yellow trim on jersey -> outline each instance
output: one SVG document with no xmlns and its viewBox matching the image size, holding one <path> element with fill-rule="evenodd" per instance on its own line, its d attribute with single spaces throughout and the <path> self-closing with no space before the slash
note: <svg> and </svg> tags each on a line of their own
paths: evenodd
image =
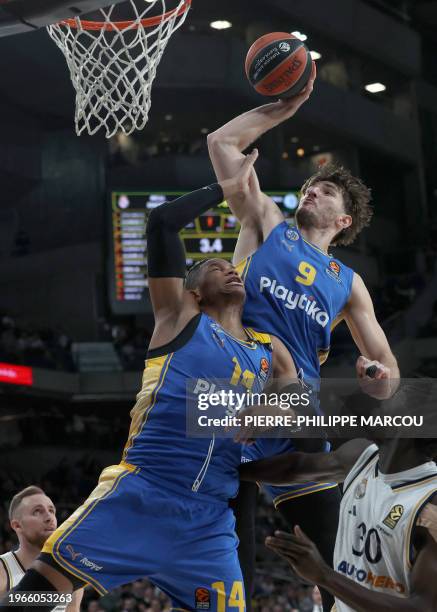
<svg viewBox="0 0 437 612">
<path fill-rule="evenodd" d="M 243 281 L 245 281 L 253 256 L 252 255 L 245 259 L 244 259 L 235 266 L 235 268 L 238 273 Z"/>
<path fill-rule="evenodd" d="M 399 486 L 395 486 L 393 490 L 396 494 L 399 491 L 404 491 L 408 489 L 418 487 L 425 486 L 432 482 L 433 478 L 437 479 L 437 473 L 435 476 L 427 478 L 427 480 L 425 476 L 420 482 Z M 436 483 L 436 488 L 437 486 L 437 481 Z"/>
<path fill-rule="evenodd" d="M 162 387 L 172 358 L 174 353 L 169 354 L 146 360 L 146 366 L 143 373 L 141 390 L 137 396 L 137 401 L 131 412 L 131 423 L 128 438 L 124 449 L 122 458 L 125 459 L 130 448 L 134 445 L 135 439 L 141 432 L 147 420 L 148 416 L 155 405 L 158 393 Z"/>
<path fill-rule="evenodd" d="M 269 334 L 261 332 L 256 331 L 252 328 L 245 328 L 250 337 L 251 337 L 256 341 L 261 344 L 266 345 L 271 344 L 271 337 Z"/>
<path fill-rule="evenodd" d="M 314 249 L 322 254 L 327 257 L 333 259 L 332 255 L 331 255 L 305 239 L 302 234 L 300 234 L 303 241 Z"/>
<path fill-rule="evenodd" d="M 70 564 L 61 554 L 59 550 L 60 546 L 65 538 L 72 533 L 95 508 L 100 501 L 106 498 L 115 491 L 123 478 L 131 474 L 139 473 L 140 469 L 125 463 L 107 467 L 101 474 L 97 486 L 92 492 L 85 502 L 48 538 L 43 547 L 42 552 L 50 554 L 61 567 L 78 578 L 88 583 L 101 595 L 105 594 L 108 591 L 92 576 Z"/>
<path fill-rule="evenodd" d="M 131 464 L 124 461 L 121 461 L 119 465 L 122 467 L 126 470 L 132 473 L 139 473 L 140 469 L 139 467 Z"/>
<path fill-rule="evenodd" d="M 405 540 L 405 547 L 404 551 L 405 557 L 405 563 L 409 570 L 413 567 L 410 561 L 411 539 L 413 529 L 416 524 L 417 518 L 418 518 L 417 513 L 421 506 L 431 497 L 437 493 L 437 488 L 433 491 L 432 489 L 427 491 L 415 505 L 407 527 L 406 535 Z M 411 489 L 415 486 L 419 487 L 421 484 L 423 487 L 423 482 L 415 485 L 410 485 Z"/>
<path fill-rule="evenodd" d="M 223 327 L 221 327 L 221 331 L 227 336 L 233 340 L 246 348 L 253 350 L 257 348 L 256 344 L 256 340 L 246 340 L 240 339 L 227 332 Z"/>
<path fill-rule="evenodd" d="M 318 349 L 318 353 L 319 365 L 323 365 L 327 361 L 330 351 L 330 347 Z M 343 312 L 340 312 L 334 319 L 331 325 L 330 330 L 331 334 L 335 329 L 344 319 Z"/>
<path fill-rule="evenodd" d="M 330 351 L 330 347 L 326 349 L 318 349 L 317 354 L 318 352 L 318 355 L 319 365 L 323 365 L 327 360 L 329 356 Z"/>
<path fill-rule="evenodd" d="M 304 488 L 298 489 L 285 493 L 284 493 L 273 499 L 273 503 L 276 509 L 279 504 L 292 499 L 322 491 L 328 490 L 334 488 L 338 486 L 337 484 L 327 484 L 319 483 L 321 484 L 308 485 L 304 485 Z"/>
</svg>

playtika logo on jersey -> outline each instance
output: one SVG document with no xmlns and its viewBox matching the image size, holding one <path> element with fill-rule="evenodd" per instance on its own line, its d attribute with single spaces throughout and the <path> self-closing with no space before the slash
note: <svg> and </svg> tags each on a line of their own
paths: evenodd
<svg viewBox="0 0 437 612">
<path fill-rule="evenodd" d="M 330 318 L 327 312 L 320 308 L 317 302 L 312 296 L 296 293 L 285 286 L 278 284 L 278 280 L 263 276 L 260 279 L 259 289 L 262 294 L 265 291 L 273 295 L 278 299 L 283 301 L 286 308 L 293 310 L 297 308 L 302 310 L 311 318 L 324 328 L 329 323 Z"/>
</svg>

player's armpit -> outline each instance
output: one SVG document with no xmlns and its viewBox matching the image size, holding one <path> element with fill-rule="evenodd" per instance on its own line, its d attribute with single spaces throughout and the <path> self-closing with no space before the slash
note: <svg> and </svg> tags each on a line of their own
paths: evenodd
<svg viewBox="0 0 437 612">
<path fill-rule="evenodd" d="M 271 336 L 272 345 L 273 351 L 272 355 L 273 377 L 280 385 L 281 381 L 286 385 L 287 385 L 293 382 L 297 382 L 297 372 L 292 355 L 290 353 L 282 341 L 275 336 Z"/>
<path fill-rule="evenodd" d="M 343 482 L 356 461 L 362 453 L 365 448 L 371 444 L 369 440 L 360 439 L 348 441 L 333 452 L 309 453 L 300 452 L 286 453 L 258 461 L 245 463 L 240 466 L 240 480 L 262 482 L 278 485 L 294 483 L 305 483 L 310 481 L 321 482 Z"/>
<path fill-rule="evenodd" d="M 434 498 L 433 502 L 428 503 L 423 509 L 418 519 L 417 524 L 418 526 L 426 528 L 437 544 L 437 500 Z"/>
</svg>

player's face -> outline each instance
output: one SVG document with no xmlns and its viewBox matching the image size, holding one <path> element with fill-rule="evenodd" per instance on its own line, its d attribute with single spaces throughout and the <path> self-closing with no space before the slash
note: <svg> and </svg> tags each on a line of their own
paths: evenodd
<svg viewBox="0 0 437 612">
<path fill-rule="evenodd" d="M 50 498 L 43 494 L 35 494 L 24 498 L 17 509 L 17 515 L 11 522 L 12 527 L 20 538 L 23 538 L 36 547 L 41 548 L 46 540 L 57 527 L 56 510 L 54 505 Z"/>
<path fill-rule="evenodd" d="M 342 218 L 347 216 L 344 207 L 344 203 L 343 196 L 339 187 L 335 184 L 329 181 L 320 181 L 308 187 L 306 191 L 302 195 L 296 213 L 296 219 L 300 228 L 334 229 L 338 230 L 343 228 L 337 225 Z"/>
<path fill-rule="evenodd" d="M 199 291 L 202 301 L 206 303 L 213 303 L 224 296 L 231 296 L 239 300 L 243 301 L 245 297 L 245 290 L 244 285 L 239 275 L 232 264 L 222 259 L 212 259 L 205 264 L 199 286 Z"/>
</svg>

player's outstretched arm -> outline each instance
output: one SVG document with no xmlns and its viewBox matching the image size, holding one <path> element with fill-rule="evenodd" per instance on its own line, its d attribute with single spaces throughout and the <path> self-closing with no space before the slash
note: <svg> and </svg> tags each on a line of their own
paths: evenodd
<svg viewBox="0 0 437 612">
<path fill-rule="evenodd" d="M 396 359 L 391 350 L 385 334 L 376 318 L 371 297 L 363 281 L 359 275 L 355 273 L 353 281 L 351 296 L 344 310 L 345 319 L 354 340 L 361 353 L 356 365 L 357 375 L 363 391 L 378 399 L 386 399 L 392 396 L 398 387 L 400 374 Z M 372 365 L 376 366 L 376 371 L 373 377 L 369 378 L 366 374 L 366 370 Z"/>
<path fill-rule="evenodd" d="M 316 75 L 316 69 L 314 61 L 312 73 L 307 85 L 300 93 L 286 100 L 282 100 L 257 107 L 238 116 L 214 132 L 208 135 L 208 144 L 213 149 L 216 144 L 221 143 L 234 148 L 240 154 L 263 134 L 293 116 L 303 104 L 311 96 Z M 231 168 L 219 161 L 217 170 L 221 173 L 227 173 L 229 179 Z"/>
<path fill-rule="evenodd" d="M 280 485 L 295 483 L 305 483 L 310 481 L 321 482 L 343 482 L 354 464 L 367 446 L 372 443 L 367 440 L 360 439 L 348 441 L 333 452 L 309 453 L 300 452 L 286 453 L 262 460 L 245 463 L 240 466 L 240 479 L 246 481 L 263 482 L 271 484 Z"/>
<path fill-rule="evenodd" d="M 172 340 L 179 333 L 192 317 L 199 312 L 199 307 L 193 295 L 184 289 L 184 281 L 186 266 L 184 246 L 178 234 L 188 223 L 210 208 L 222 202 L 224 198 L 235 197 L 242 197 L 248 187 L 249 177 L 258 153 L 256 149 L 251 154 L 245 157 L 232 177 L 218 183 L 190 193 L 153 209 L 150 214 L 146 230 L 148 253 L 148 270 L 150 295 L 155 318 L 155 328 L 151 345 L 159 346 Z"/>
<path fill-rule="evenodd" d="M 232 176 L 241 161 L 245 149 L 267 131 L 293 116 L 310 95 L 313 88 L 316 71 L 313 63 L 313 73 L 307 86 L 301 93 L 286 101 L 281 101 L 264 105 L 251 110 L 235 118 L 214 132 L 208 135 L 208 147 L 211 160 L 218 180 Z M 246 198 L 238 200 L 231 198 L 228 202 L 232 211 L 238 218 L 242 226 L 241 231 L 233 263 L 237 263 L 254 252 L 275 226 L 283 220 L 282 213 L 271 198 L 262 193 L 256 173 L 253 171 Z"/>
<path fill-rule="evenodd" d="M 290 563 L 294 572 L 325 589 L 357 612 L 367 612 L 371 610 L 375 612 L 434 612 L 437 608 L 437 544 L 429 534 L 425 535 L 427 541 L 417 556 L 411 575 L 411 595 L 407 598 L 402 598 L 383 593 L 379 593 L 366 588 L 328 566 L 321 556 L 315 544 L 296 526 L 293 534 L 282 532 L 276 532 L 274 536 L 266 539 L 266 545 Z"/>
</svg>

